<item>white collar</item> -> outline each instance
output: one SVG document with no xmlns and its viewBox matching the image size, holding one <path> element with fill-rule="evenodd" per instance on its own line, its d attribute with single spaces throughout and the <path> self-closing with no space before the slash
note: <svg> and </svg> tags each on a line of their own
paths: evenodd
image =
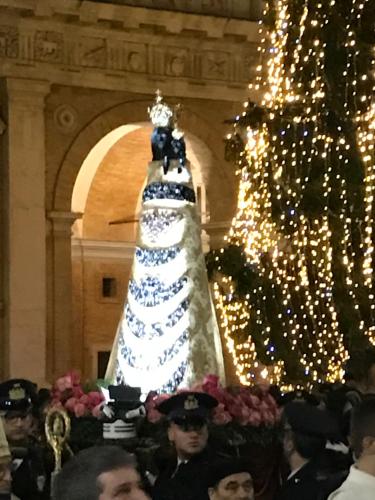
<svg viewBox="0 0 375 500">
<path fill-rule="evenodd" d="M 352 465 L 350 469 L 350 474 L 349 472 L 348 480 L 359 484 L 363 486 L 374 488 L 374 492 L 375 490 L 375 476 L 372 475 L 366 472 L 360 470 L 355 466 L 357 465 Z"/>
</svg>

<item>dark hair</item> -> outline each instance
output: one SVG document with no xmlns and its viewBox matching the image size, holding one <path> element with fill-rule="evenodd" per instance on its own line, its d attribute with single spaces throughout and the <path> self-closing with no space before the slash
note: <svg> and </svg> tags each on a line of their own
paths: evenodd
<svg viewBox="0 0 375 500">
<path fill-rule="evenodd" d="M 136 461 L 133 455 L 116 446 L 95 446 L 81 451 L 64 465 L 61 471 L 56 477 L 53 485 L 52 500 L 98 500 L 99 496 L 102 492 L 102 488 L 98 480 L 99 475 L 103 473 L 125 467 L 136 468 Z"/>
<path fill-rule="evenodd" d="M 363 443 L 363 439 L 367 436 L 375 437 L 375 397 L 369 397 L 353 409 L 351 424 L 351 444 L 356 457 L 359 458 L 363 451 L 362 445 Z"/>
<path fill-rule="evenodd" d="M 294 446 L 296 450 L 303 458 L 307 459 L 311 459 L 316 457 L 324 450 L 326 443 L 326 438 L 324 437 L 300 433 L 292 430 L 291 433 Z"/>
</svg>

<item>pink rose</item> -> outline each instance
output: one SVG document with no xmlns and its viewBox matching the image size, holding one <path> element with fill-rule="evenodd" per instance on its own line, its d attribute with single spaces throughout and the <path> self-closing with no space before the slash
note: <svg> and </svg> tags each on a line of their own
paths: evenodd
<svg viewBox="0 0 375 500">
<path fill-rule="evenodd" d="M 219 425 L 224 425 L 232 421 L 232 417 L 229 412 L 225 410 L 225 408 L 224 404 L 220 403 L 214 410 L 212 419 L 214 424 Z"/>
<path fill-rule="evenodd" d="M 271 425 L 275 424 L 275 419 L 276 421 L 274 414 L 270 411 L 264 411 L 266 412 L 262 412 L 262 414 L 263 422 L 267 425 Z"/>
<path fill-rule="evenodd" d="M 210 388 L 215 388 L 219 387 L 219 378 L 218 376 L 213 374 L 208 374 L 210 375 L 205 376 L 202 385 L 203 389 L 207 391 Z"/>
<path fill-rule="evenodd" d="M 147 417 L 148 421 L 152 423 L 156 423 L 162 418 L 162 414 L 157 410 L 155 408 L 151 408 L 151 409 L 147 411 Z"/>
<path fill-rule="evenodd" d="M 71 388 L 72 386 L 71 380 L 70 377 L 63 376 L 56 380 L 55 385 L 58 390 L 63 393 L 66 390 Z"/>
<path fill-rule="evenodd" d="M 86 407 L 88 407 L 90 402 L 90 399 L 88 395 L 87 394 L 83 394 L 79 399 L 79 402 L 85 406 Z"/>
<path fill-rule="evenodd" d="M 92 409 L 92 412 L 91 412 L 94 417 L 99 418 L 102 416 L 102 404 L 100 403 Z"/>
<path fill-rule="evenodd" d="M 251 410 L 247 407 L 243 403 L 240 399 L 241 398 L 236 398 L 236 403 L 229 407 L 228 408 L 229 411 L 232 416 L 240 425 L 246 425 L 248 422 L 251 412 Z"/>
<path fill-rule="evenodd" d="M 72 388 L 72 393 L 75 398 L 79 399 L 85 394 L 80 386 L 76 386 Z"/>
<path fill-rule="evenodd" d="M 73 397 L 70 397 L 65 403 L 65 405 L 64 405 L 67 410 L 71 412 L 74 412 L 75 407 L 78 403 L 79 402 L 77 398 Z"/>
<path fill-rule="evenodd" d="M 271 395 L 272 394 L 266 394 L 264 398 L 264 401 L 267 403 L 268 407 L 272 408 L 273 409 L 277 409 L 277 404 L 275 400 Z"/>
<path fill-rule="evenodd" d="M 79 402 L 74 406 L 74 413 L 76 417 L 81 417 L 85 415 L 86 414 L 86 410 L 85 405 Z"/>
<path fill-rule="evenodd" d="M 204 391 L 208 394 L 215 398 L 220 403 L 225 403 L 227 399 L 227 394 L 225 388 L 224 390 L 221 386 L 213 387 L 215 386 L 210 386 Z"/>
<path fill-rule="evenodd" d="M 256 427 L 260 425 L 262 421 L 262 417 L 259 411 L 253 410 L 252 412 L 251 410 L 248 420 L 248 424 Z"/>
<path fill-rule="evenodd" d="M 73 387 L 74 386 L 80 385 L 81 381 L 81 378 L 79 372 L 75 370 L 72 370 L 66 374 L 67 378 L 68 376 Z"/>
<path fill-rule="evenodd" d="M 87 395 L 89 399 L 89 405 L 93 407 L 93 408 L 100 404 L 104 399 L 104 397 L 102 393 L 97 391 L 92 391 L 87 394 Z"/>
</svg>

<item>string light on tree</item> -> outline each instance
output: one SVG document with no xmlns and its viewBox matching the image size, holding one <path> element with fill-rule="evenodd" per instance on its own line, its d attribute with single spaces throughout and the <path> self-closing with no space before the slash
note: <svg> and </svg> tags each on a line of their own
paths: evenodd
<svg viewBox="0 0 375 500">
<path fill-rule="evenodd" d="M 272 382 L 284 381 L 304 385 L 341 379 L 350 344 L 374 340 L 374 294 L 367 292 L 373 288 L 375 159 L 374 154 L 375 106 L 373 102 L 373 52 L 363 41 L 368 35 L 363 26 L 368 0 L 333 0 L 329 2 L 275 0 L 267 2 L 260 29 L 262 41 L 255 83 L 249 86 L 252 91 L 262 92 L 261 113 L 256 106 L 245 103 L 245 111 L 236 121 L 233 132 L 228 140 L 228 148 L 232 147 L 234 138 L 245 145 L 236 157 L 240 182 L 237 211 L 226 240 L 226 247 L 218 254 L 217 269 L 220 273 L 215 286 L 215 294 L 226 339 L 241 381 L 252 382 L 255 367 L 267 365 L 266 374 Z M 221 264 L 229 261 L 230 252 L 244 259 L 244 272 L 234 273 Z M 341 27 L 346 27 L 343 41 Z"/>
</svg>

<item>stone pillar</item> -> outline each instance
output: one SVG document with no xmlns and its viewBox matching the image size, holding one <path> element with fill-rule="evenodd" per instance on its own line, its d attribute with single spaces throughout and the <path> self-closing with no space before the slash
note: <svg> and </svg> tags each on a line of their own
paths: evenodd
<svg viewBox="0 0 375 500">
<path fill-rule="evenodd" d="M 72 310 L 72 273 L 71 246 L 72 226 L 75 220 L 83 215 L 82 214 L 60 211 L 52 211 L 47 214 L 51 224 L 49 238 L 49 258 L 50 266 L 49 287 L 49 303 L 48 340 L 48 374 L 50 379 L 54 379 L 73 367 L 75 360 L 74 353 L 81 351 L 81 346 L 76 344 L 79 339 L 73 339 Z"/>
<path fill-rule="evenodd" d="M 2 89 L 7 99 L 7 111 L 6 115 L 7 129 L 4 139 L 3 163 L 4 179 L 4 224 L 3 245 L 5 262 L 4 277 L 5 376 L 29 378 L 38 383 L 43 383 L 46 378 L 46 257 L 45 240 L 46 236 L 45 217 L 45 129 L 44 108 L 45 98 L 49 91 L 49 85 L 46 81 L 12 78 L 8 78 L 3 82 Z"/>
</svg>

